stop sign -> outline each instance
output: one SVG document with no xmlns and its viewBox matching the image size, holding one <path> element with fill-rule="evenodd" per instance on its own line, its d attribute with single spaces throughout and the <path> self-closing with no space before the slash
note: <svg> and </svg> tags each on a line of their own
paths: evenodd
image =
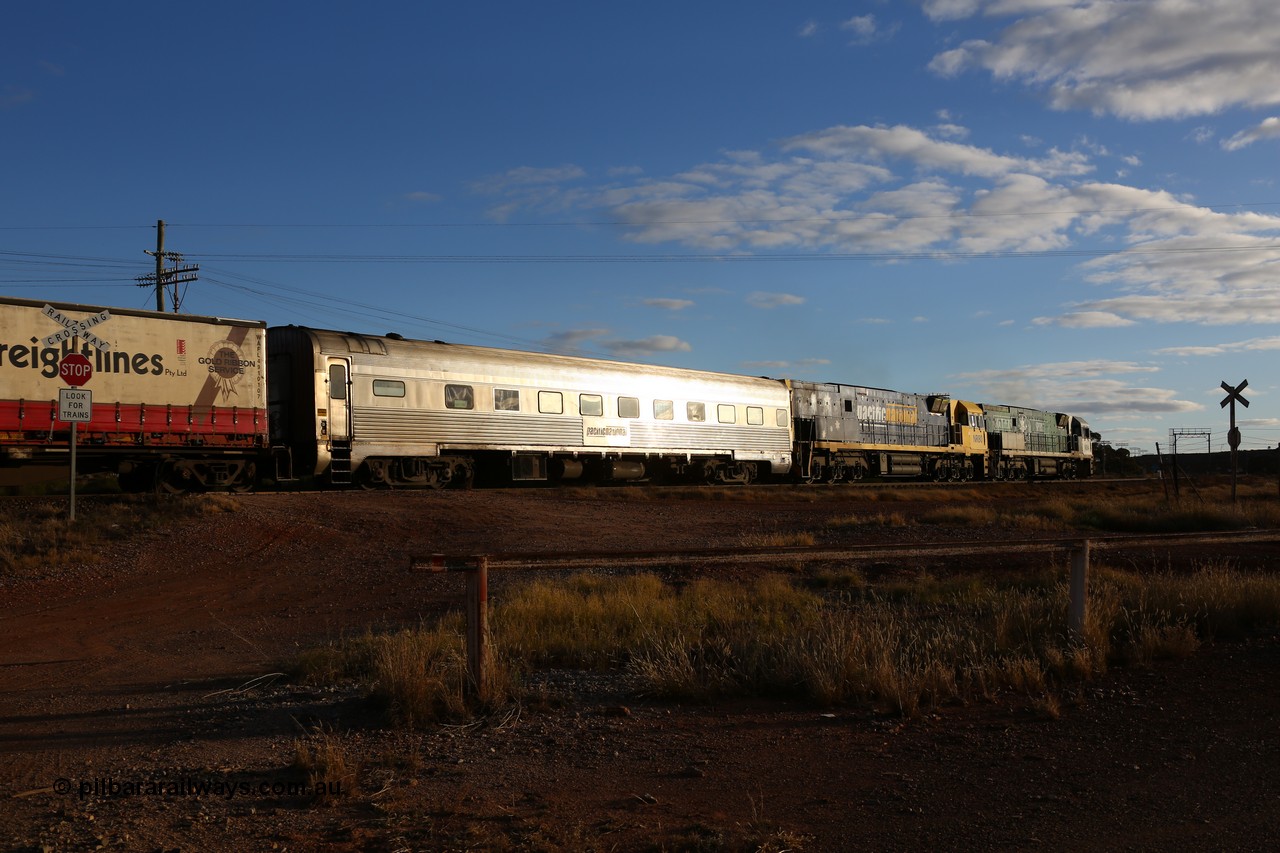
<svg viewBox="0 0 1280 853">
<path fill-rule="evenodd" d="M 69 385 L 77 387 L 83 385 L 91 378 L 93 371 L 92 365 L 89 359 L 83 355 L 76 353 L 70 353 L 63 357 L 59 369 L 59 374 L 62 380 Z"/>
</svg>

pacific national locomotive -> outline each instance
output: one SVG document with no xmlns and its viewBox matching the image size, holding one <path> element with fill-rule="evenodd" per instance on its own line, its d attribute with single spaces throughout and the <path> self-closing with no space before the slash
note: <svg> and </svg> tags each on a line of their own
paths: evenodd
<svg viewBox="0 0 1280 853">
<path fill-rule="evenodd" d="M 105 313 L 95 307 L 0 299 L 0 485 L 19 483 L 48 468 L 67 465 L 71 432 L 58 415 L 59 363 L 74 347 L 94 364 L 92 419 L 78 431 L 78 471 L 115 471 L 126 490 L 248 489 L 264 477 L 379 487 L 469 485 L 474 482 L 580 482 L 629 481 L 746 484 L 758 481 L 836 482 L 874 476 L 959 480 L 1089 476 L 1093 441 L 1087 423 L 1070 415 L 850 385 L 752 377 L 618 362 L 287 326 L 268 328 L 260 322 L 109 308 L 91 343 L 55 332 L 54 315 L 64 320 Z"/>
</svg>

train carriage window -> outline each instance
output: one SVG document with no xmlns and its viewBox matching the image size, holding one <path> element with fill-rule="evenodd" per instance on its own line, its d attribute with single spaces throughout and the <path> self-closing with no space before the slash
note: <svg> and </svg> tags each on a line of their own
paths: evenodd
<svg viewBox="0 0 1280 853">
<path fill-rule="evenodd" d="M 405 382 L 397 380 L 373 380 L 373 392 L 374 396 L 404 398 L 406 393 Z"/>
<path fill-rule="evenodd" d="M 518 390 L 498 389 L 494 389 L 494 411 L 520 411 L 520 398 Z"/>
<path fill-rule="evenodd" d="M 563 396 L 560 392 L 544 391 L 538 391 L 538 409 L 540 413 L 547 414 L 563 414 Z"/>
<path fill-rule="evenodd" d="M 748 425 L 763 425 L 764 421 L 763 409 L 760 407 L 754 407 L 748 406 L 746 411 L 747 421 Z"/>
<path fill-rule="evenodd" d="M 848 399 L 844 399 L 844 411 L 847 413 L 853 413 L 853 405 L 852 400 Z"/>
<path fill-rule="evenodd" d="M 602 396 L 589 394 L 580 394 L 579 410 L 581 415 L 586 416 L 603 416 L 603 401 Z"/>
<path fill-rule="evenodd" d="M 655 400 L 653 406 L 654 418 L 660 420 L 673 420 L 674 414 L 674 409 L 673 402 L 669 400 Z"/>
<path fill-rule="evenodd" d="M 736 423 L 736 407 L 731 404 L 719 404 L 717 407 L 717 418 L 719 423 L 726 424 L 731 424 Z"/>
<path fill-rule="evenodd" d="M 778 427 L 784 428 L 787 426 L 788 414 L 786 409 L 778 408 L 776 412 L 775 420 Z"/>
<path fill-rule="evenodd" d="M 445 407 L 449 409 L 470 410 L 474 408 L 474 391 L 473 386 L 445 384 L 444 394 Z"/>
<path fill-rule="evenodd" d="M 618 397 L 617 404 L 618 416 L 621 418 L 639 418 L 639 399 L 632 397 Z"/>
<path fill-rule="evenodd" d="M 706 418 L 705 404 L 700 402 L 688 402 L 686 407 L 687 419 L 691 422 L 704 422 Z"/>
</svg>

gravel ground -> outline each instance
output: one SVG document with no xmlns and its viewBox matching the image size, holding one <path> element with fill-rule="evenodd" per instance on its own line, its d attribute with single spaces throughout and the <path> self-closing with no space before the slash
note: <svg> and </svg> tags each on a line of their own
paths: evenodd
<svg viewBox="0 0 1280 853">
<path fill-rule="evenodd" d="M 249 850 L 918 850 L 922 849 L 1271 850 L 1280 827 L 1280 635 L 1209 646 L 1190 659 L 1138 670 L 1117 670 L 1092 683 L 1054 719 L 1015 697 L 968 706 L 946 706 L 907 720 L 860 706 L 825 708 L 763 699 L 692 706 L 639 699 L 617 675 L 562 671 L 545 674 L 553 701 L 527 702 L 471 724 L 410 731 L 383 729 L 351 687 L 309 687 L 279 675 L 303 649 L 352 633 L 414 624 L 460 605 L 461 578 L 409 571 L 410 557 L 433 553 L 555 552 L 726 547 L 775 533 L 812 532 L 822 544 L 998 537 L 1008 532 L 909 525 L 852 529 L 825 524 L 833 516 L 895 512 L 911 518 L 929 508 L 905 491 L 891 504 L 869 492 L 758 490 L 747 494 L 530 489 L 485 492 L 268 494 L 231 499 L 216 512 L 178 514 L 158 529 L 127 530 L 95 547 L 91 559 L 53 561 L 0 576 L 0 842 L 8 849 Z M 331 750 L 348 764 L 341 791 L 299 791 L 294 759 L 299 747 Z M 508 572 L 490 577 L 492 598 L 537 572 Z M 1272 568 L 1274 555 L 1263 545 L 1240 557 Z M 85 497 L 81 518 L 105 511 L 106 499 Z M 1034 485 L 1004 489 L 999 500 L 1023 501 Z M 926 566 L 932 571 L 965 571 L 964 563 Z"/>
</svg>

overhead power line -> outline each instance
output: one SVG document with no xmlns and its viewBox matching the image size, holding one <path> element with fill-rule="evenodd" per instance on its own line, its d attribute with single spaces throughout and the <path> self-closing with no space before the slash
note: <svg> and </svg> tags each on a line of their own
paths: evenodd
<svg viewBox="0 0 1280 853">
<path fill-rule="evenodd" d="M 1145 255 L 1184 254 L 1280 250 L 1280 244 L 1233 246 L 1164 247 L 1112 249 L 1017 250 L 961 252 L 943 250 L 933 251 L 847 253 L 787 253 L 753 254 L 720 253 L 585 255 L 556 254 L 542 255 L 367 255 L 341 254 L 244 254 L 188 253 L 192 256 L 223 261 L 246 261 L 273 263 L 504 263 L 516 264 L 567 263 L 686 263 L 711 262 L 756 263 L 855 261 L 945 260 L 1023 258 L 1088 257 L 1141 254 Z"/>
</svg>

